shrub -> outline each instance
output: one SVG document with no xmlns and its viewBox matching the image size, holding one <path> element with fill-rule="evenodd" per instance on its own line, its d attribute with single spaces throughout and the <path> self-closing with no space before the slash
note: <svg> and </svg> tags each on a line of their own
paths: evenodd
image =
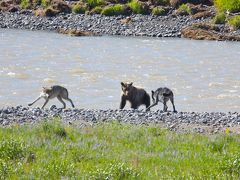
<svg viewBox="0 0 240 180">
<path fill-rule="evenodd" d="M 119 4 L 116 4 L 116 5 L 103 7 L 105 8 L 103 9 L 101 14 L 103 15 L 110 16 L 119 15 L 124 14 L 124 9 L 123 5 Z"/>
<path fill-rule="evenodd" d="M 240 11 L 240 0 L 214 0 L 214 4 L 218 9 L 220 11 L 224 11 L 229 10 L 230 12 L 239 11 Z"/>
<path fill-rule="evenodd" d="M 101 13 L 103 9 L 101 6 L 96 6 L 92 11 L 93 14 L 101 14 Z"/>
<path fill-rule="evenodd" d="M 228 23 L 232 26 L 237 29 L 240 29 L 240 15 L 236 16 L 235 16 L 229 19 Z"/>
<path fill-rule="evenodd" d="M 87 8 L 85 4 L 79 3 L 75 5 L 72 7 L 72 12 L 79 14 L 84 14 L 86 12 Z"/>
<path fill-rule="evenodd" d="M 180 5 L 178 9 L 188 13 L 189 15 L 190 13 L 190 8 L 185 4 L 181 4 L 183 5 Z"/>
<path fill-rule="evenodd" d="M 29 0 L 21 0 L 20 6 L 22 7 L 20 8 L 26 9 L 30 7 L 30 3 Z"/>
<path fill-rule="evenodd" d="M 214 23 L 217 24 L 224 24 L 226 19 L 226 16 L 224 12 L 221 12 L 217 14 L 216 15 L 214 19 Z"/>
<path fill-rule="evenodd" d="M 155 15 L 164 15 L 166 13 L 164 9 L 160 7 L 154 7 L 152 11 L 152 14 Z"/>
<path fill-rule="evenodd" d="M 133 12 L 133 13 L 138 14 L 147 14 L 147 13 L 146 9 L 144 9 L 140 1 L 136 0 L 132 0 L 129 4 L 128 2 L 128 5 L 131 9 Z"/>
<path fill-rule="evenodd" d="M 86 2 L 87 4 L 88 5 L 90 9 L 95 8 L 95 7 L 103 4 L 103 0 L 84 0 L 85 4 Z"/>
</svg>

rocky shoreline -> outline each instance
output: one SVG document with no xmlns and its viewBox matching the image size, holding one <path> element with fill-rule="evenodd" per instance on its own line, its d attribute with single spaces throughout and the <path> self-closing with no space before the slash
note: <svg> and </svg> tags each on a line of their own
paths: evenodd
<svg viewBox="0 0 240 180">
<path fill-rule="evenodd" d="M 182 28 L 198 22 L 203 22 L 203 20 L 198 19 L 194 19 L 189 16 L 181 16 L 173 17 L 172 15 L 166 16 L 136 15 L 130 15 L 131 22 L 125 23 L 126 16 L 104 16 L 100 15 L 70 14 L 60 14 L 53 17 L 41 17 L 32 15 L 31 9 L 27 11 L 21 11 L 13 13 L 9 12 L 0 12 L 0 28 L 22 29 L 37 30 L 57 31 L 60 29 L 75 29 L 83 31 L 91 32 L 98 35 L 111 35 L 134 36 L 139 36 L 162 37 L 180 37 Z M 208 21 L 210 19 L 204 19 L 204 21 Z"/>
<path fill-rule="evenodd" d="M 20 106 L 3 108 L 0 112 L 0 125 L 6 127 L 13 125 L 32 124 L 48 119 L 51 119 L 56 117 L 61 119 L 65 123 L 76 126 L 80 128 L 86 126 L 91 126 L 98 123 L 105 122 L 112 122 L 116 121 L 122 123 L 128 123 L 138 125 L 145 125 L 154 124 L 174 131 L 181 132 L 192 132 L 212 134 L 214 133 L 225 132 L 227 128 L 230 132 L 240 134 L 240 113 L 234 112 L 223 113 L 221 112 L 204 112 L 200 113 L 196 112 L 180 112 L 176 113 L 170 112 L 154 111 L 146 112 L 143 110 L 115 110 L 111 109 L 105 110 L 74 109 L 67 109 L 63 110 L 53 105 L 50 109 L 45 109 L 24 107 Z"/>
<path fill-rule="evenodd" d="M 175 16 L 171 14 L 164 16 L 142 15 L 138 14 L 129 16 L 104 16 L 96 14 L 97 15 L 75 14 L 67 14 L 61 13 L 53 17 L 45 17 L 33 15 L 31 10 L 24 10 L 16 12 L 0 12 L 0 28 L 34 30 L 52 31 L 70 35 L 73 36 L 106 35 L 134 36 L 155 37 L 182 37 L 203 40 L 221 40 L 240 41 L 240 30 L 231 31 L 228 26 L 222 25 L 211 25 L 211 18 L 194 19 L 193 17 L 188 15 L 184 16 Z"/>
</svg>

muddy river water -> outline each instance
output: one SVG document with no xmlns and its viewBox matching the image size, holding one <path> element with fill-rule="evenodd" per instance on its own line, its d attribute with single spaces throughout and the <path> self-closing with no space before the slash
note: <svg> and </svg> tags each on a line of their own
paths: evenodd
<svg viewBox="0 0 240 180">
<path fill-rule="evenodd" d="M 105 36 L 99 37 L 71 37 L 55 33 L 0 29 L 0 107 L 21 105 L 25 106 L 38 96 L 42 86 L 50 86 L 55 84 L 59 84 L 68 88 L 70 96 L 75 104 L 77 108 L 98 109 L 115 109 L 119 107 L 120 95 L 121 91 L 120 84 L 121 81 L 132 81 L 137 86 L 145 88 L 149 93 L 153 90 L 163 86 L 171 88 L 175 95 L 175 103 L 177 111 L 224 111 L 240 111 L 240 44 L 235 42 L 198 41 L 185 39 L 171 38 L 146 38 Z M 62 106 L 57 100 L 53 100 L 46 106 L 49 107 L 53 104 L 58 106 Z M 42 105 L 44 101 L 40 100 L 34 107 L 38 107 Z M 162 105 L 159 105 L 152 110 L 162 109 Z M 169 103 L 169 109 L 173 108 Z"/>
</svg>

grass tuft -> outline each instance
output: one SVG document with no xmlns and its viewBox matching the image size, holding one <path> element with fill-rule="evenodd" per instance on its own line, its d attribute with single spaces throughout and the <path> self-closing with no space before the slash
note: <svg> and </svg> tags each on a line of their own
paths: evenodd
<svg viewBox="0 0 240 180">
<path fill-rule="evenodd" d="M 228 22 L 228 23 L 236 29 L 240 29 L 240 15 L 236 16 L 235 16 L 229 19 Z"/>
<path fill-rule="evenodd" d="M 97 6 L 99 6 L 103 4 L 104 2 L 104 0 L 83 0 L 83 3 L 84 1 L 87 5 L 88 3 L 89 8 L 92 9 L 96 7 Z"/>
<path fill-rule="evenodd" d="M 137 0 L 132 0 L 132 1 L 128 3 L 128 5 L 131 9 L 133 12 L 133 13 L 138 14 L 147 14 L 147 11 L 145 10 L 144 9 L 142 6 L 141 2 Z"/>
<path fill-rule="evenodd" d="M 213 24 L 224 24 L 226 19 L 226 16 L 224 12 L 219 12 L 219 14 L 218 12 L 214 18 L 213 22 L 215 23 Z"/>
<path fill-rule="evenodd" d="M 120 4 L 116 4 L 112 6 L 108 6 L 104 7 L 101 13 L 102 15 L 109 16 L 121 15 L 124 14 L 124 6 Z"/>
<path fill-rule="evenodd" d="M 231 12 L 233 12 L 240 11 L 240 1 L 238 0 L 214 0 L 214 5 L 217 7 L 218 11 L 227 11 L 227 10 Z"/>
<path fill-rule="evenodd" d="M 97 6 L 91 11 L 95 14 L 101 14 L 101 13 L 103 9 L 101 6 Z"/>
<path fill-rule="evenodd" d="M 164 15 L 165 14 L 165 10 L 163 8 L 159 7 L 154 7 L 152 11 L 152 14 L 155 15 L 159 16 L 160 15 Z"/>
<path fill-rule="evenodd" d="M 191 14 L 191 13 L 190 9 L 187 4 L 183 4 L 181 5 L 180 5 L 178 9 L 182 10 L 183 11 L 189 13 L 187 14 Z"/>
<path fill-rule="evenodd" d="M 22 9 L 26 9 L 30 8 L 30 1 L 28 0 L 21 0 L 20 6 Z"/>
<path fill-rule="evenodd" d="M 84 14 L 86 12 L 87 8 L 87 6 L 86 5 L 82 3 L 79 3 L 75 5 L 72 7 L 72 12 L 76 13 L 77 14 Z"/>
</svg>

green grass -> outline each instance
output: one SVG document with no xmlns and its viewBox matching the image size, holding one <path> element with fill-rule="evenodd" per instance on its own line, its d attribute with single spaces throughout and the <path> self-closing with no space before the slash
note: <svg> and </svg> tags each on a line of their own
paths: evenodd
<svg viewBox="0 0 240 180">
<path fill-rule="evenodd" d="M 94 13 L 95 14 L 101 14 L 101 13 L 103 9 L 101 6 L 97 6 L 92 10 Z"/>
<path fill-rule="evenodd" d="M 190 9 L 187 5 L 188 4 L 184 4 L 180 5 L 178 9 L 179 9 L 188 13 L 189 14 L 191 14 Z"/>
<path fill-rule="evenodd" d="M 83 2 L 87 3 L 90 9 L 96 8 L 95 7 L 103 4 L 104 2 L 104 0 L 83 0 Z"/>
<path fill-rule="evenodd" d="M 141 2 L 137 0 L 132 0 L 132 1 L 128 3 L 128 5 L 131 9 L 133 13 L 138 14 L 147 14 L 148 12 L 144 9 L 143 8 Z"/>
<path fill-rule="evenodd" d="M 230 12 L 239 11 L 240 11 L 240 0 L 214 0 L 214 5 L 217 7 L 218 11 L 225 11 L 229 10 Z"/>
<path fill-rule="evenodd" d="M 43 8 L 45 8 L 49 6 L 51 4 L 50 1 L 46 0 L 40 0 L 41 3 L 40 3 Z"/>
<path fill-rule="evenodd" d="M 226 19 L 226 16 L 224 12 L 221 12 L 217 13 L 213 20 L 215 24 L 224 24 Z"/>
<path fill-rule="evenodd" d="M 159 7 L 154 7 L 152 11 L 152 14 L 155 15 L 164 15 L 165 14 L 165 10 L 163 8 Z"/>
<path fill-rule="evenodd" d="M 79 3 L 75 5 L 72 7 L 72 12 L 79 14 L 84 14 L 86 12 L 87 8 L 87 6 L 86 5 L 82 3 Z"/>
<path fill-rule="evenodd" d="M 21 126 L 16 126 L 9 128 L 0 128 L 0 179 L 106 179 L 217 179 L 221 178 L 226 179 L 239 179 L 240 175 L 240 135 L 211 135 L 211 136 L 196 134 L 179 134 L 162 129 L 156 125 L 144 126 L 139 126 L 127 124 L 111 123 L 99 124 L 92 127 L 85 127 L 81 129 L 77 129 L 74 125 L 70 126 L 61 124 L 59 120 L 50 120 L 37 125 Z"/>
<path fill-rule="evenodd" d="M 120 4 L 116 4 L 112 6 L 108 6 L 104 7 L 101 13 L 102 15 L 111 16 L 124 14 L 124 6 Z"/>
<path fill-rule="evenodd" d="M 23 9 L 28 9 L 30 6 L 30 1 L 28 0 L 21 0 L 20 7 Z"/>
<path fill-rule="evenodd" d="M 228 22 L 228 23 L 236 29 L 240 29 L 240 15 L 236 16 L 235 16 L 229 19 Z"/>
</svg>

